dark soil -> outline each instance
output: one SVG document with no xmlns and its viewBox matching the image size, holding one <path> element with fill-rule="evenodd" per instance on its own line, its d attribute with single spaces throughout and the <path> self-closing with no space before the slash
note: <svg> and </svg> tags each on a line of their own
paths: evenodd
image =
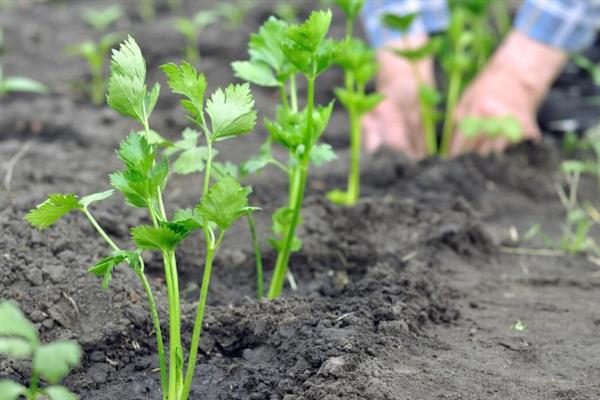
<svg viewBox="0 0 600 400">
<path fill-rule="evenodd" d="M 385 150 L 364 160 L 363 197 L 355 208 L 336 207 L 324 200 L 323 192 L 344 183 L 348 154 L 344 111 L 336 110 L 325 140 L 333 144 L 341 159 L 312 173 L 301 230 L 304 246 L 290 261 L 300 289 L 272 302 L 255 300 L 254 257 L 243 222 L 230 232 L 216 262 L 192 399 L 393 399 L 544 399 L 592 400 L 600 398 L 600 267 L 587 257 L 518 255 L 510 253 L 512 247 L 534 245 L 511 240 L 510 230 L 523 234 L 533 223 L 541 223 L 550 235 L 558 237 L 564 212 L 554 190 L 561 155 L 556 144 L 523 145 L 502 157 L 483 158 L 471 156 L 449 161 L 430 159 L 414 164 Z M 91 35 L 78 16 L 85 2 L 31 4 L 18 2 L 0 14 L 7 50 L 2 61 L 5 73 L 31 76 L 51 86 L 49 96 L 14 95 L 0 101 L 0 156 L 3 180 L 11 158 L 23 149 L 8 187 L 0 187 L 0 297 L 15 299 L 39 328 L 43 340 L 74 338 L 84 347 L 83 363 L 64 382 L 84 399 L 161 399 L 155 341 L 141 286 L 129 268 L 118 269 L 107 293 L 101 290 L 99 280 L 85 270 L 108 250 L 82 217 L 73 214 L 41 234 L 22 220 L 23 215 L 52 192 L 91 193 L 108 188 L 107 174 L 120 166 L 113 150 L 133 125 L 107 108 L 95 108 L 68 83 L 86 76 L 84 65 L 63 55 L 63 47 Z M 220 27 L 207 31 L 200 41 L 205 57 L 201 64 L 212 89 L 233 79 L 227 63 L 245 56 L 245 40 L 267 14 L 272 2 L 257 3 L 241 32 Z M 148 60 L 151 81 L 165 82 L 156 67 L 165 62 L 179 60 L 183 48 L 179 36 L 170 29 L 173 16 L 164 9 L 153 27 L 139 22 L 132 1 L 130 18 L 120 22 L 119 29 L 134 34 Z M 177 252 L 183 294 L 184 338 L 190 337 L 202 268 L 203 244 L 194 236 Z M 249 180 L 254 187 L 253 203 L 265 209 L 256 220 L 263 238 L 269 233 L 270 213 L 284 202 L 286 181 L 274 170 Z M 121 244 L 129 243 L 129 227 L 145 221 L 144 213 L 124 206 L 118 195 L 93 209 L 103 227 Z M 186 123 L 175 97 L 164 91 L 151 124 L 169 137 L 176 137 Z M 172 177 L 165 201 L 170 210 L 195 204 L 201 189 L 197 177 Z M 229 143 L 221 151 L 224 160 L 240 161 L 256 150 L 265 136 L 259 128 L 259 134 Z M 147 271 L 164 318 L 166 299 L 161 263 L 157 254 L 147 254 Z M 27 364 L 1 359 L 0 376 L 26 381 Z M 255 89 L 258 108 L 270 114 L 277 96 L 267 90 Z M 318 96 L 326 100 L 340 76 L 334 72 L 323 77 Z M 581 194 L 598 204 L 598 187 L 586 179 Z M 264 244 L 266 275 L 270 276 L 275 254 Z M 518 319 L 527 326 L 523 331 L 513 329 Z M 186 5 L 192 9 L 207 5 L 203 2 Z M 337 20 L 334 33 L 344 29 Z"/>
</svg>

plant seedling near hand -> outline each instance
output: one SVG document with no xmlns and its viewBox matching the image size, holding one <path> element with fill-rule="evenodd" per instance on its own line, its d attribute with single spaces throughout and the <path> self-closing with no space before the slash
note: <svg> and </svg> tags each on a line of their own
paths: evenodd
<svg viewBox="0 0 600 400">
<path fill-rule="evenodd" d="M 374 52 L 362 41 L 353 37 L 353 25 L 364 3 L 364 0 L 337 0 L 336 2 L 346 16 L 346 31 L 345 40 L 341 43 L 339 53 L 336 58 L 335 63 L 343 67 L 345 79 L 345 88 L 336 88 L 335 92 L 338 99 L 348 111 L 351 142 L 351 161 L 348 179 L 347 191 L 335 190 L 328 193 L 328 198 L 334 203 L 351 206 L 357 202 L 360 191 L 361 128 L 360 123 L 362 116 L 374 108 L 384 97 L 379 94 L 367 94 L 365 89 L 366 85 L 373 77 L 377 68 Z"/>
<path fill-rule="evenodd" d="M 262 147 L 259 155 L 250 159 L 243 167 L 244 174 L 254 172 L 269 164 L 274 164 L 289 175 L 289 200 L 288 205 L 277 210 L 273 215 L 273 231 L 275 235 L 269 242 L 278 252 L 275 268 L 268 295 L 271 300 L 280 295 L 287 272 L 290 254 L 300 249 L 301 241 L 296 235 L 296 227 L 301 221 L 301 211 L 310 163 L 319 164 L 335 157 L 330 146 L 317 143 L 319 138 L 327 126 L 333 105 L 332 101 L 327 107 L 315 106 L 314 95 L 316 78 L 332 65 L 340 49 L 340 43 L 326 38 L 332 18 L 331 11 L 314 11 L 304 23 L 291 25 L 272 17 L 261 27 L 258 33 L 251 36 L 249 47 L 250 60 L 232 63 L 236 76 L 259 85 L 279 88 L 282 104 L 277 107 L 275 120 L 264 119 L 270 137 Z M 299 110 L 296 86 L 296 77 L 300 73 L 307 80 L 308 88 L 306 106 L 303 110 Z M 287 149 L 289 155 L 287 166 L 274 158 L 270 150 L 271 143 L 278 143 Z"/>
<path fill-rule="evenodd" d="M 437 154 L 438 150 L 436 128 L 436 123 L 439 117 L 436 108 L 437 104 L 441 101 L 441 96 L 436 88 L 425 83 L 419 71 L 418 63 L 427 57 L 431 57 L 438 53 L 442 44 L 441 38 L 431 38 L 426 44 L 416 49 L 409 49 L 407 45 L 405 49 L 400 49 L 394 48 L 389 50 L 400 57 L 406 59 L 411 65 L 414 77 L 418 85 L 418 97 L 421 114 L 421 118 L 425 137 L 426 150 L 428 155 L 432 155 Z M 382 18 L 384 25 L 391 29 L 398 30 L 405 38 L 417 14 L 398 15 L 390 14 L 384 14 Z"/>
<path fill-rule="evenodd" d="M 107 99 L 110 107 L 140 123 L 144 131 L 131 133 L 120 145 L 117 154 L 124 165 L 123 169 L 109 175 L 113 188 L 122 193 L 130 206 L 147 210 L 151 224 L 142 224 L 131 229 L 131 237 L 136 246 L 135 250 L 122 250 L 108 235 L 94 218 L 89 210 L 91 204 L 112 196 L 113 190 L 79 198 L 73 194 L 53 194 L 25 217 L 31 224 L 41 229 L 46 228 L 71 211 L 81 211 L 113 251 L 90 268 L 90 272 L 103 278 L 102 285 L 106 289 L 111 279 L 113 270 L 122 263 L 128 263 L 140 280 L 146 293 L 157 339 L 163 396 L 164 400 L 187 400 L 195 370 L 198 348 L 214 257 L 222 242 L 226 232 L 233 223 L 257 209 L 248 205 L 248 191 L 231 175 L 220 172 L 218 181 L 211 185 L 215 142 L 250 133 L 255 124 L 256 115 L 253 98 L 247 85 L 229 85 L 225 90 L 219 89 L 204 103 L 206 80 L 194 67 L 185 62 L 180 65 L 170 64 L 162 66 L 172 91 L 185 97 L 182 103 L 188 114 L 188 118 L 201 129 L 206 140 L 206 151 L 196 151 L 193 157 L 181 153 L 177 161 L 184 170 L 195 169 L 188 164 L 200 163 L 204 171 L 202 198 L 194 208 L 177 210 L 172 218 L 168 217 L 162 197 L 171 167 L 167 157 L 158 158 L 160 145 L 173 146 L 149 128 L 149 119 L 158 98 L 160 87 L 157 83 L 149 91 L 146 86 L 146 64 L 136 41 L 129 37 L 113 54 Z M 195 230 L 202 231 L 207 246 L 200 294 L 186 367 L 181 337 L 181 316 L 175 248 Z M 161 252 L 164 266 L 169 310 L 169 353 L 168 366 L 163 344 L 160 322 L 150 285 L 144 273 L 144 265 L 141 253 L 147 250 Z M 190 140 L 189 132 L 182 141 Z M 194 150 L 190 144 L 185 150 Z"/>
<path fill-rule="evenodd" d="M 10 76 L 4 77 L 2 69 L 0 66 L 0 98 L 7 94 L 21 92 L 34 93 L 43 94 L 47 92 L 47 87 L 41 83 L 25 77 L 17 76 Z"/>
<path fill-rule="evenodd" d="M 517 143 L 522 139 L 523 135 L 522 127 L 518 120 L 512 116 L 490 117 L 474 117 L 465 117 L 460 124 L 460 130 L 466 138 L 474 138 L 481 135 L 489 137 L 493 139 L 502 137 L 506 139 L 511 143 Z"/>
<path fill-rule="evenodd" d="M 1 300 L 0 305 L 0 354 L 13 359 L 31 359 L 31 374 L 29 387 L 7 379 L 0 379 L 0 394 L 2 400 L 17 400 L 22 396 L 29 400 L 35 400 L 43 396 L 51 400 L 77 400 L 77 396 L 59 383 L 71 370 L 79 364 L 81 356 L 80 346 L 75 341 L 57 341 L 46 344 L 41 343 L 37 331 L 34 326 L 24 315 L 16 304 L 7 300 Z M 40 380 L 46 381 L 48 385 L 40 388 Z"/>
</svg>

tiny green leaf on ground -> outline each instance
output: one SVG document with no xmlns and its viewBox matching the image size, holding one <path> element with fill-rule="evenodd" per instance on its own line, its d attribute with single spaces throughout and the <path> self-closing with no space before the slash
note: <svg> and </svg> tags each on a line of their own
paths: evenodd
<svg viewBox="0 0 600 400">
<path fill-rule="evenodd" d="M 20 384 L 9 380 L 0 380 L 0 394 L 2 394 L 2 400 L 18 400 L 22 396 L 26 396 L 27 392 L 27 388 Z"/>
<path fill-rule="evenodd" d="M 41 345 L 35 352 L 33 360 L 33 369 L 39 373 L 44 379 L 53 384 L 57 383 L 66 376 L 71 369 L 79 363 L 81 355 L 81 350 L 78 344 L 72 341 L 64 341 L 60 342 L 55 342 L 48 344 Z"/>
</svg>

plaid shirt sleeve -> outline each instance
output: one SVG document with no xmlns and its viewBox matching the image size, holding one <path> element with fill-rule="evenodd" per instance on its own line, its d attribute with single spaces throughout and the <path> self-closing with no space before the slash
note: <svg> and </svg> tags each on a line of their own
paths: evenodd
<svg viewBox="0 0 600 400">
<path fill-rule="evenodd" d="M 515 22 L 515 28 L 532 38 L 548 45 L 570 52 L 578 52 L 591 45 L 600 26 L 600 0 L 525 0 L 518 12 Z"/>
<path fill-rule="evenodd" d="M 446 0 L 366 0 L 362 13 L 362 18 L 368 40 L 375 48 L 379 48 L 383 46 L 392 39 L 401 38 L 401 33 L 388 29 L 381 24 L 381 16 L 386 13 L 391 13 L 401 15 L 405 15 L 413 13 L 418 13 L 408 33 L 408 34 L 431 33 L 444 30 L 448 26 L 449 20 L 449 12 Z"/>
</svg>

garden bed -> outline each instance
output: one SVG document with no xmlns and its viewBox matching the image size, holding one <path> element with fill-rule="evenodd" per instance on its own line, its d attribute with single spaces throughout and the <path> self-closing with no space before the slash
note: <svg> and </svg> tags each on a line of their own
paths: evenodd
<svg viewBox="0 0 600 400">
<path fill-rule="evenodd" d="M 558 235 L 564 212 L 553 188 L 562 154 L 551 139 L 539 145 L 524 144 L 501 157 L 468 156 L 449 161 L 430 159 L 414 164 L 386 150 L 365 158 L 363 196 L 355 208 L 331 205 L 324 197 L 326 190 L 344 185 L 349 152 L 344 110 L 336 109 L 324 140 L 334 146 L 340 158 L 311 174 L 301 234 L 304 246 L 289 263 L 300 288 L 274 301 L 255 300 L 254 257 L 247 229 L 240 225 L 231 230 L 216 260 L 192 399 L 583 399 L 600 398 L 600 268 L 585 256 L 515 254 L 514 230 L 523 234 L 532 224 L 541 223 L 550 235 Z M 83 399 L 161 399 L 155 340 L 142 289 L 131 269 L 119 267 L 107 293 L 101 290 L 99 279 L 86 271 L 107 249 L 82 217 L 71 216 L 40 234 L 21 218 L 51 192 L 93 193 L 108 188 L 107 174 L 120 165 L 113 150 L 134 125 L 107 108 L 94 107 L 72 90 L 69 81 L 86 77 L 84 65 L 65 56 L 61 49 L 90 33 L 78 16 L 85 4 L 77 3 L 11 7 L 0 18 L 9 52 L 3 56 L 3 69 L 38 79 L 53 88 L 51 96 L 17 95 L 0 101 L 0 159 L 4 162 L 19 153 L 8 188 L 0 187 L 0 297 L 15 299 L 40 331 L 43 340 L 73 338 L 83 346 L 83 362 L 64 382 Z M 268 1 L 254 8 L 242 30 L 214 29 L 199 40 L 204 57 L 199 66 L 213 85 L 223 85 L 233 78 L 228 62 L 244 57 L 247 37 L 268 13 Z M 118 29 L 133 33 L 147 58 L 151 81 L 165 82 L 157 66 L 180 59 L 184 46 L 171 27 L 172 17 L 164 11 L 152 26 L 123 21 Z M 199 236 L 186 242 L 178 253 L 182 295 L 184 339 L 190 337 L 202 271 L 203 247 Z M 257 215 L 257 227 L 264 238 L 270 229 L 270 214 L 285 200 L 286 180 L 272 169 L 248 180 L 255 187 L 251 201 L 265 210 Z M 127 207 L 115 196 L 98 207 L 97 219 L 119 243 L 129 243 L 129 227 L 145 221 L 143 212 Z M 153 126 L 168 137 L 176 137 L 187 124 L 174 96 L 162 96 L 152 118 Z M 165 203 L 182 207 L 196 202 L 202 189 L 197 177 L 174 177 Z M 162 316 L 166 316 L 166 293 L 159 255 L 147 256 L 146 267 Z M 260 134 L 241 139 L 222 151 L 224 158 L 240 162 L 256 151 L 265 137 Z M 23 382 L 29 372 L 25 364 L 0 360 L 0 374 Z M 270 90 L 254 90 L 259 111 L 270 113 L 277 99 Z M 331 72 L 318 87 L 317 97 L 328 98 L 342 76 Z M 582 197 L 599 200 L 594 180 L 582 181 Z M 270 277 L 276 254 L 264 243 L 266 275 Z M 344 31 L 339 20 L 332 33 Z M 523 330 L 514 328 L 518 320 L 525 325 Z"/>
</svg>

